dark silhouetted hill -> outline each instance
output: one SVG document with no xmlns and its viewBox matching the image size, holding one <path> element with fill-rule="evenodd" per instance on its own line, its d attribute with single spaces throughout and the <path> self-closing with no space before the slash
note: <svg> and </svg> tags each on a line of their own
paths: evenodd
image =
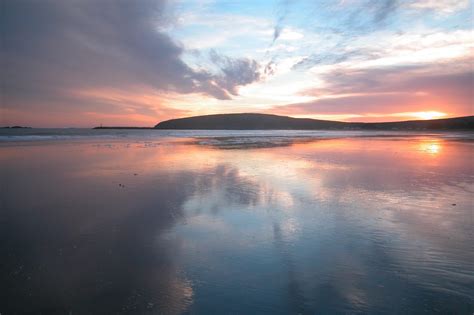
<svg viewBox="0 0 474 315">
<path fill-rule="evenodd" d="M 235 114 L 223 114 L 198 116 L 169 120 L 158 123 L 155 127 L 157 129 L 174 129 L 209 130 L 474 130 L 474 116 L 429 120 L 419 120 L 395 122 L 373 123 L 343 122 L 302 118 L 295 118 L 268 114 L 246 113 L 239 113 Z"/>
</svg>

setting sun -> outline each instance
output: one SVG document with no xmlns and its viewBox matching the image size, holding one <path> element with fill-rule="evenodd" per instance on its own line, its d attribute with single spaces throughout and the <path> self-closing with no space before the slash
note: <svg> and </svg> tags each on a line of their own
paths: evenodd
<svg viewBox="0 0 474 315">
<path fill-rule="evenodd" d="M 418 112 L 414 113 L 414 117 L 425 120 L 436 119 L 446 116 L 446 114 L 441 112 L 433 111 L 428 111 L 424 112 Z"/>
</svg>

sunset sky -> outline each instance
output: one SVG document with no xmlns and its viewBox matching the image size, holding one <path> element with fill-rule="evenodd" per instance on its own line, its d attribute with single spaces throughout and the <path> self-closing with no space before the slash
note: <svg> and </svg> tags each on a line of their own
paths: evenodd
<svg viewBox="0 0 474 315">
<path fill-rule="evenodd" d="M 7 0 L 1 2 L 1 92 L 0 125 L 25 125 L 37 127 L 88 127 L 100 125 L 151 126 L 162 120 L 195 115 L 238 112 L 256 112 L 334 120 L 357 121 L 385 121 L 438 118 L 473 115 L 474 66 L 473 3 L 468 0 L 366 0 L 300 1 L 165 1 L 161 0 L 119 1 L 39 1 Z"/>
</svg>

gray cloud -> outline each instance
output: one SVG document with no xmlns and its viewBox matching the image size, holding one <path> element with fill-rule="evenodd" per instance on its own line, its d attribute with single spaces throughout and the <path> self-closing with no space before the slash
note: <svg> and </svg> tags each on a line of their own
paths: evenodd
<svg viewBox="0 0 474 315">
<path fill-rule="evenodd" d="M 346 23 L 353 28 L 348 30 L 353 31 L 356 26 L 356 31 L 363 32 L 367 32 L 377 28 L 383 27 L 386 22 L 392 17 L 400 5 L 398 0 L 366 0 L 361 2 L 359 6 L 356 6 L 350 17 Z"/>
<path fill-rule="evenodd" d="M 313 54 L 303 59 L 291 67 L 294 69 L 299 69 L 316 65 L 327 65 L 340 63 L 348 60 L 355 59 L 364 59 L 364 60 L 376 58 L 381 56 L 381 53 L 374 49 L 347 49 L 341 44 L 333 51 L 320 53 L 318 54 Z"/>
<path fill-rule="evenodd" d="M 194 70 L 182 61 L 183 47 L 161 30 L 169 23 L 169 13 L 166 1 L 160 0 L 144 0 L 136 2 L 123 0 L 79 1 L 8 1 L 2 1 L 2 18 L 0 22 L 2 35 L 1 56 L 3 81 L 2 92 L 4 98 L 3 107 L 13 107 L 24 106 L 29 103 L 64 103 L 81 106 L 80 102 L 70 98 L 69 91 L 94 88 L 130 89 L 136 87 L 149 87 L 161 91 L 174 91 L 180 93 L 203 93 L 219 99 L 228 99 L 232 95 L 236 95 L 238 86 L 250 83 L 259 79 L 256 62 L 246 59 L 226 59 L 221 73 L 215 74 L 207 70 Z"/>
<path fill-rule="evenodd" d="M 447 93 L 450 91 L 454 92 L 453 95 L 459 95 L 462 100 L 468 98 L 473 82 L 473 78 L 474 72 L 467 67 L 472 61 L 472 57 L 465 60 L 457 60 L 451 63 L 436 65 L 403 66 L 386 68 L 377 68 L 354 70 L 348 70 L 334 71 L 324 76 L 324 80 L 328 83 L 324 90 L 315 90 L 308 92 L 313 95 L 334 94 L 369 93 L 419 92 L 424 91 L 442 92 Z"/>
<path fill-rule="evenodd" d="M 264 75 L 268 77 L 274 75 L 274 74 L 276 70 L 276 64 L 274 60 L 271 60 L 265 65 L 264 70 Z"/>
<path fill-rule="evenodd" d="M 211 49 L 210 55 L 211 61 L 219 68 L 221 75 L 216 77 L 215 79 L 219 86 L 232 95 L 237 95 L 237 87 L 246 85 L 255 81 L 259 81 L 260 77 L 259 66 L 255 60 L 244 58 L 235 59 L 219 54 L 215 51 Z"/>
<path fill-rule="evenodd" d="M 284 27 L 284 22 L 289 12 L 289 10 L 290 0 L 285 0 L 280 2 L 278 15 L 277 20 L 275 24 L 273 33 L 272 44 L 273 45 L 278 38 L 279 38 Z"/>
</svg>

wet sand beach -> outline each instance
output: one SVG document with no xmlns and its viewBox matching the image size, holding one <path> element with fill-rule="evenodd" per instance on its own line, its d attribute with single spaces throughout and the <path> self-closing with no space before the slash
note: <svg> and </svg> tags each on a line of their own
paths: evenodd
<svg viewBox="0 0 474 315">
<path fill-rule="evenodd" d="M 2 284 L 0 314 L 126 314 L 234 314 L 281 313 L 324 314 L 359 313 L 412 314 L 471 314 L 474 310 L 474 221 L 473 206 L 474 176 L 473 163 L 474 143 L 470 136 L 451 134 L 415 134 L 325 133 L 263 134 L 256 138 L 244 132 L 182 134 L 151 131 L 104 131 L 99 137 L 44 134 L 31 138 L 11 137 L 0 143 L 1 204 L 0 225 L 1 258 L 0 277 Z"/>
</svg>

